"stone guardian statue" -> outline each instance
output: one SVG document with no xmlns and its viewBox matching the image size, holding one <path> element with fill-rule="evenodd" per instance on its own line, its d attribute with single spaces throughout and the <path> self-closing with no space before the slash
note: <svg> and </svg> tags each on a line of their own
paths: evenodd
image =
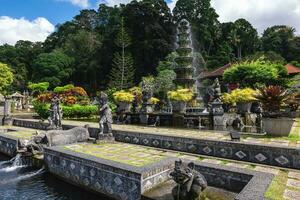
<svg viewBox="0 0 300 200">
<path fill-rule="evenodd" d="M 62 120 L 63 112 L 61 107 L 60 106 L 60 100 L 56 95 L 52 100 L 49 111 L 50 113 L 50 115 L 48 119 L 49 123 L 48 130 L 58 129 L 62 129 Z"/>
<path fill-rule="evenodd" d="M 174 200 L 200 200 L 201 198 L 201 194 L 207 187 L 207 182 L 204 176 L 194 169 L 195 167 L 194 163 L 193 162 L 189 163 L 184 163 L 180 160 L 175 163 L 175 166 L 174 171 L 170 173 L 170 175 L 177 184 L 173 189 L 172 191 L 172 195 Z"/>
<path fill-rule="evenodd" d="M 100 118 L 99 125 L 100 131 L 97 139 L 100 139 L 103 134 L 108 134 L 108 136 L 112 136 L 112 124 L 113 120 L 112 119 L 112 115 L 111 110 L 108 104 L 108 95 L 103 92 L 101 92 L 99 100 L 100 106 L 99 110 Z"/>
</svg>

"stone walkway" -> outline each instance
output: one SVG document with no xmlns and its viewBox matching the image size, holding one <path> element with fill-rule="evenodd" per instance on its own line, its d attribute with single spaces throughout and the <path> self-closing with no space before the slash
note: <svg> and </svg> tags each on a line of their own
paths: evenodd
<svg viewBox="0 0 300 200">
<path fill-rule="evenodd" d="M 196 155 L 173 151 L 160 150 L 161 154 L 167 156 L 171 156 L 183 159 L 196 160 L 203 162 L 229 166 L 238 168 L 242 168 L 259 171 L 271 173 L 275 175 L 275 177 L 266 194 L 269 199 L 274 200 L 300 200 L 300 170 L 292 170 L 284 169 L 284 170 L 274 167 L 267 166 L 233 161 L 203 156 Z M 173 129 L 144 127 L 128 125 L 115 125 L 112 127 L 116 130 L 124 130 L 140 132 L 145 132 L 150 131 L 156 134 L 169 134 L 181 136 L 185 132 L 184 136 L 187 137 L 207 138 L 212 138 L 214 137 L 219 140 L 226 140 L 229 136 L 215 132 L 206 132 L 194 130 Z M 86 122 L 69 121 L 65 121 L 62 123 L 72 125 L 83 126 Z M 270 139 L 270 142 L 277 143 L 279 145 L 286 146 L 286 140 L 275 140 Z M 20 130 L 32 133 L 33 129 L 18 128 L 18 130 Z M 252 138 L 246 138 L 247 143 L 248 142 L 256 140 L 260 141 L 262 139 Z M 98 123 L 87 123 L 94 127 L 98 127 Z M 18 127 L 3 127 L 6 128 L 16 128 Z M 288 145 L 290 146 L 290 142 Z"/>
<path fill-rule="evenodd" d="M 170 128 L 158 127 L 152 127 L 132 125 L 121 125 L 113 124 L 113 129 L 116 130 L 135 132 L 140 133 L 155 134 L 173 136 L 177 137 L 181 137 L 212 140 L 225 141 L 230 141 L 230 137 L 227 132 L 217 131 L 211 131 L 191 129 Z M 252 136 L 243 135 L 241 141 L 243 142 L 255 144 L 272 145 L 286 147 L 300 148 L 300 141 L 284 139 L 282 138 L 272 138 L 260 136 L 256 136 L 250 135 Z M 86 122 L 78 121 L 64 120 L 63 124 L 83 126 L 88 123 L 91 127 L 99 127 L 98 123 Z M 298 121 L 292 131 L 293 134 L 300 134 L 300 125 L 298 128 Z"/>
</svg>

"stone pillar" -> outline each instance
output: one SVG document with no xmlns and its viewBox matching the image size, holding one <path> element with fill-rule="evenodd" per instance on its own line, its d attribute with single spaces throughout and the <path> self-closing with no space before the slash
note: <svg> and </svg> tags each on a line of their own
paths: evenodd
<svg viewBox="0 0 300 200">
<path fill-rule="evenodd" d="M 4 110 L 4 112 L 3 125 L 12 125 L 11 109 L 11 97 L 5 97 Z"/>
</svg>

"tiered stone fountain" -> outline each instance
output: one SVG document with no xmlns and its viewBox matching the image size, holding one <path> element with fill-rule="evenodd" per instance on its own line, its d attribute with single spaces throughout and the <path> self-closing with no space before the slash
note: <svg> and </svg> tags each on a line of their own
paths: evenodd
<svg viewBox="0 0 300 200">
<path fill-rule="evenodd" d="M 191 34 L 190 25 L 188 21 L 184 19 L 179 22 L 178 29 L 178 40 L 177 42 L 178 46 L 177 50 L 176 50 L 179 56 L 175 59 L 176 64 L 177 62 L 177 68 L 176 66 L 175 71 L 177 76 L 175 81 L 177 85 L 186 88 L 193 90 L 195 89 L 195 82 L 194 75 L 195 69 L 193 66 L 193 51 L 191 38 Z"/>
</svg>

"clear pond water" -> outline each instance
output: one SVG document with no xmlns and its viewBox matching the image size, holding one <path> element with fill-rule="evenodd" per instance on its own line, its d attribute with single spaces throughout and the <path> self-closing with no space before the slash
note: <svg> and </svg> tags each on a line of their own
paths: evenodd
<svg viewBox="0 0 300 200">
<path fill-rule="evenodd" d="M 93 194 L 64 182 L 45 172 L 41 170 L 34 168 L 22 166 L 14 166 L 10 163 L 4 163 L 10 159 L 0 154 L 0 200 L 109 200 L 109 198 Z"/>
</svg>

